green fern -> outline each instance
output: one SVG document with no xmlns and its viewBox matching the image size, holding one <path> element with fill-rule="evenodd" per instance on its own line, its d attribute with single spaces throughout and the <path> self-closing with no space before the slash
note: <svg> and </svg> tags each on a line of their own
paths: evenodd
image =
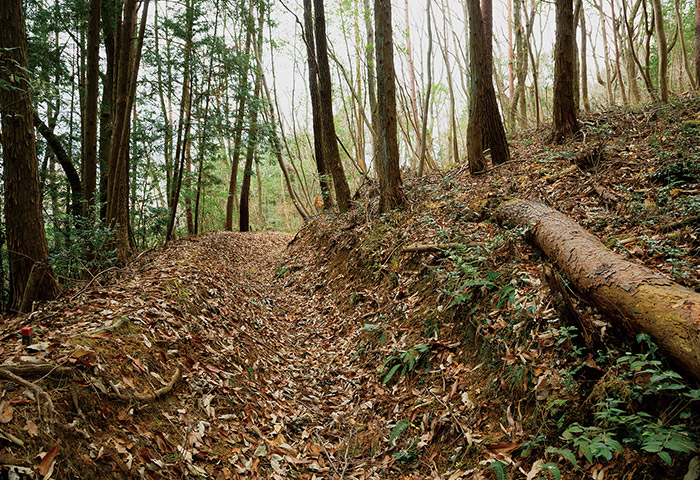
<svg viewBox="0 0 700 480">
<path fill-rule="evenodd" d="M 498 461 L 491 463 L 491 465 L 489 465 L 488 469 L 494 470 L 494 471 L 496 475 L 496 480 L 510 480 L 508 476 L 506 474 L 506 470 L 504 464 Z"/>
</svg>

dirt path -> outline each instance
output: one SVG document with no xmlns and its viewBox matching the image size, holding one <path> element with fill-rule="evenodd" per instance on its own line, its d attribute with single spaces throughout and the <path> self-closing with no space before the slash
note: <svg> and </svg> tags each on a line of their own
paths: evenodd
<svg viewBox="0 0 700 480">
<path fill-rule="evenodd" d="M 387 426 L 376 420 L 375 405 L 386 392 L 377 387 L 376 372 L 364 371 L 352 363 L 358 326 L 339 315 L 333 299 L 312 285 L 325 281 L 322 275 L 298 285 L 290 284 L 282 254 L 292 236 L 274 233 L 212 233 L 143 255 L 102 287 L 98 279 L 27 316 L 8 319 L 0 330 L 8 342 L 0 352 L 3 365 L 35 364 L 61 366 L 64 373 L 60 378 L 51 366 L 35 383 L 53 399 L 57 415 L 36 408 L 38 400 L 17 383 L 4 381 L 8 406 L 2 411 L 3 431 L 19 440 L 4 449 L 4 463 L 37 467 L 36 455 L 52 451 L 39 469 L 54 468 L 53 478 L 296 478 L 379 478 L 389 460 L 378 448 Z M 27 323 L 35 327 L 34 345 L 27 349 L 14 334 Z"/>
</svg>

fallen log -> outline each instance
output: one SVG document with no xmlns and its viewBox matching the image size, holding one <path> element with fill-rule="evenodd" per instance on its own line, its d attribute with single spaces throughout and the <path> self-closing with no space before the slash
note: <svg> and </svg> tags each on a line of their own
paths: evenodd
<svg viewBox="0 0 700 480">
<path fill-rule="evenodd" d="M 514 200 L 503 204 L 497 210 L 497 221 L 514 226 L 530 226 L 529 237 L 547 256 L 557 264 L 559 270 L 567 275 L 575 287 L 586 295 L 604 312 L 627 323 L 632 330 L 649 334 L 665 353 L 700 381 L 700 294 L 682 286 L 655 272 L 607 249 L 601 241 L 570 218 L 555 210 L 535 201 Z"/>
</svg>

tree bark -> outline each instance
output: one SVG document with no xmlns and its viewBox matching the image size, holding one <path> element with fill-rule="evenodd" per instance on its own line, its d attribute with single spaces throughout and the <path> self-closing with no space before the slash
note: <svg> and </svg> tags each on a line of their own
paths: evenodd
<svg viewBox="0 0 700 480">
<path fill-rule="evenodd" d="M 484 41 L 485 35 L 481 9 L 478 0 L 467 0 L 470 25 L 469 33 L 470 39 L 471 86 L 469 108 L 469 122 L 467 130 L 467 153 L 470 171 L 476 173 L 485 170 L 484 148 L 487 144 L 491 150 L 491 157 L 494 164 L 502 163 L 509 160 L 510 154 L 505 132 L 496 101 L 491 72 L 488 65 L 488 54 L 486 48 L 490 40 Z"/>
<path fill-rule="evenodd" d="M 311 103 L 312 123 L 314 138 L 314 156 L 318 174 L 324 211 L 329 211 L 334 207 L 330 191 L 332 187 L 332 180 L 324 153 L 324 143 L 323 138 L 324 134 L 321 108 L 321 100 L 318 82 L 319 72 L 315 54 L 316 46 L 313 21 L 312 0 L 304 0 L 304 37 L 307 50 L 308 76 Z"/>
<path fill-rule="evenodd" d="M 102 98 L 100 109 L 99 152 L 100 175 L 99 182 L 100 218 L 105 219 L 106 213 L 106 205 L 108 193 L 108 181 L 109 159 L 111 147 L 111 138 L 113 126 L 113 91 L 114 85 L 115 51 L 115 0 L 104 0 L 102 10 L 102 27 L 106 57 L 106 68 L 103 85 Z"/>
<path fill-rule="evenodd" d="M 84 122 L 83 155 L 81 168 L 82 172 L 82 187 L 84 202 L 82 213 L 87 218 L 95 204 L 95 196 L 97 180 L 98 105 L 99 73 L 100 20 L 101 12 L 101 0 L 90 0 L 89 7 L 88 35 L 87 44 L 87 74 Z"/>
<path fill-rule="evenodd" d="M 567 275 L 574 286 L 585 294 L 602 310 L 611 316 L 620 320 L 634 331 L 648 333 L 670 357 L 697 379 L 700 379 L 700 294 L 682 286 L 655 272 L 607 249 L 597 237 L 589 233 L 570 218 L 544 205 L 533 201 L 515 200 L 502 205 L 497 212 L 497 219 L 512 226 L 522 226 L 535 225 L 528 230 L 532 240 Z"/>
<path fill-rule="evenodd" d="M 80 177 L 76 169 L 72 160 L 60 141 L 47 125 L 40 120 L 38 113 L 34 112 L 33 117 L 33 123 L 39 133 L 43 136 L 54 155 L 63 169 L 70 186 L 71 194 L 71 210 L 72 214 L 76 219 L 81 213 L 81 205 L 83 198 L 83 192 Z"/>
<path fill-rule="evenodd" d="M 401 208 L 405 203 L 399 164 L 399 157 L 397 129 L 396 92 L 393 48 L 391 0 L 375 0 L 374 4 L 375 22 L 375 29 L 377 92 L 377 116 L 378 125 L 375 129 L 377 136 L 377 150 L 375 158 L 375 166 L 380 185 L 380 199 L 381 211 L 385 213 L 397 208 Z"/>
<path fill-rule="evenodd" d="M 571 79 L 574 71 L 573 64 L 573 32 L 574 28 L 573 21 L 573 5 L 572 0 L 556 0 L 556 28 L 553 105 L 553 111 L 552 142 L 559 142 L 564 138 L 578 131 L 579 126 L 577 121 Z"/>
<path fill-rule="evenodd" d="M 250 107 L 250 111 L 248 139 L 245 164 L 243 172 L 243 179 L 241 187 L 239 214 L 239 232 L 248 232 L 250 229 L 250 208 L 249 204 L 250 198 L 250 191 L 253 162 L 258 140 L 257 138 L 259 129 L 258 119 L 259 113 L 259 109 L 256 103 L 252 103 Z M 256 74 L 254 97 L 259 97 L 261 88 L 261 78 L 259 73 Z"/>
<path fill-rule="evenodd" d="M 21 0 L 10 0 L 5 2 L 0 10 L 0 82 L 4 85 L 0 89 L 0 113 L 2 128 L 0 139 L 3 150 L 6 231 L 10 276 L 9 309 L 13 311 L 29 305 L 35 300 L 53 299 L 58 290 L 48 265 L 48 248 L 42 215 L 36 142 L 33 124 L 33 108 L 27 71 L 27 40 Z M 34 275 L 29 295 L 24 295 L 34 268 L 39 268 Z"/>
<path fill-rule="evenodd" d="M 340 157 L 336 136 L 333 113 L 332 83 L 328 58 L 328 50 L 323 0 L 314 0 L 315 22 L 316 57 L 319 73 L 319 91 L 321 103 L 321 109 L 323 128 L 324 158 L 332 176 L 338 206 L 340 213 L 344 213 L 350 209 L 350 191 Z"/>
<path fill-rule="evenodd" d="M 659 67 L 658 76 L 660 99 L 663 103 L 668 102 L 668 51 L 666 35 L 663 20 L 663 12 L 660 0 L 651 0 L 654 15 L 658 54 L 659 58 Z"/>
<path fill-rule="evenodd" d="M 700 86 L 700 0 L 695 0 L 695 21 L 694 26 L 695 38 L 695 70 L 696 86 Z"/>
<path fill-rule="evenodd" d="M 426 15 L 428 27 L 428 49 L 426 61 L 427 75 L 427 82 L 424 103 L 422 112 L 423 116 L 422 121 L 420 137 L 420 150 L 418 170 L 418 176 L 422 176 L 424 172 L 427 142 L 427 128 L 430 99 L 432 88 L 432 50 L 433 46 L 432 29 L 431 0 L 426 0 Z"/>
</svg>

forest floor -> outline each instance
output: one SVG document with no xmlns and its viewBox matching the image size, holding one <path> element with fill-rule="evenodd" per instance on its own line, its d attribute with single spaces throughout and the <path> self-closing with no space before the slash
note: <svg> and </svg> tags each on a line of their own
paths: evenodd
<svg viewBox="0 0 700 480">
<path fill-rule="evenodd" d="M 612 111 L 584 118 L 582 134 L 564 146 L 546 145 L 546 129 L 532 130 L 512 140 L 513 161 L 475 178 L 464 165 L 405 182 L 409 205 L 405 210 L 380 217 L 374 184 L 362 186 L 348 215 L 319 215 L 294 236 L 280 233 L 210 233 L 139 254 L 129 265 L 77 284 L 55 301 L 37 307 L 31 314 L 5 318 L 0 325 L 0 446 L 0 465 L 28 467 L 36 478 L 86 478 L 463 479 L 698 479 L 699 391 L 644 337 L 636 337 L 571 289 L 551 289 L 542 272 L 547 259 L 520 237 L 523 232 L 504 229 L 490 219 L 494 206 L 511 197 L 538 199 L 564 212 L 598 235 L 609 248 L 659 271 L 691 289 L 700 288 L 700 130 L 695 122 L 700 99 L 630 111 Z M 18 334 L 23 326 L 34 326 L 33 345 L 24 347 Z M 580 330 L 581 317 L 596 328 L 585 335 Z M 413 245 L 448 244 L 411 251 Z"/>
</svg>

